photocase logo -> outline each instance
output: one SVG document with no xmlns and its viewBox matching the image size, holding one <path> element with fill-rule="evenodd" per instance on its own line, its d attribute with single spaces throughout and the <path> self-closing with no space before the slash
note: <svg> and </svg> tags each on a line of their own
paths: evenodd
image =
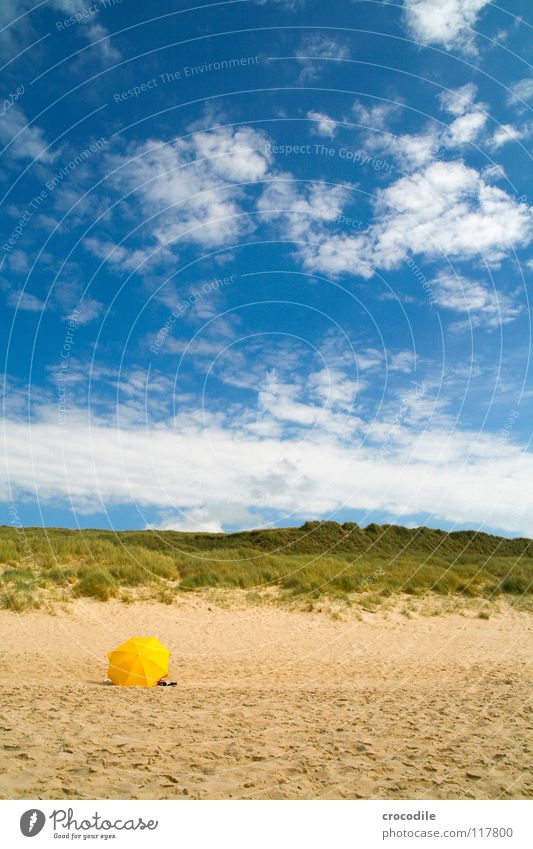
<svg viewBox="0 0 533 849">
<path fill-rule="evenodd" d="M 20 819 L 20 828 L 23 835 L 27 837 L 32 837 L 38 834 L 44 827 L 46 820 L 45 814 L 41 811 L 37 809 L 30 809 L 23 813 Z"/>
</svg>

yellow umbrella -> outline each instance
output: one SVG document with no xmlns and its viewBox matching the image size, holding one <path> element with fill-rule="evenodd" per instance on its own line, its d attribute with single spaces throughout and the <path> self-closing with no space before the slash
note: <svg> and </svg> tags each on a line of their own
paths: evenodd
<svg viewBox="0 0 533 849">
<path fill-rule="evenodd" d="M 109 665 L 108 676 L 114 684 L 125 686 L 141 686 L 148 687 L 155 686 L 160 679 L 168 674 L 168 661 L 170 653 L 157 638 L 133 637 L 114 650 L 108 653 Z"/>
</svg>

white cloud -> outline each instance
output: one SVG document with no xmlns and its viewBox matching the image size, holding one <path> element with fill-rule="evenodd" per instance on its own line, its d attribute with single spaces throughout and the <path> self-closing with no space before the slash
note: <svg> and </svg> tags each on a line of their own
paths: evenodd
<svg viewBox="0 0 533 849">
<path fill-rule="evenodd" d="M 401 351 L 394 353 L 390 353 L 387 363 L 387 367 L 389 372 L 411 373 L 415 369 L 416 359 L 415 354 L 411 351 Z"/>
<path fill-rule="evenodd" d="M 276 420 L 288 423 L 294 423 L 306 426 L 316 425 L 322 411 L 320 406 L 306 403 L 298 399 L 299 387 L 293 383 L 285 383 L 280 380 L 275 370 L 269 372 L 259 389 L 258 398 L 258 404 L 260 411 L 266 412 Z"/>
<path fill-rule="evenodd" d="M 358 396 L 366 387 L 366 383 L 344 369 L 327 367 L 311 372 L 299 380 L 296 374 L 284 379 L 277 369 L 271 369 L 262 380 L 258 382 L 258 417 L 261 427 L 259 431 L 252 423 L 246 422 L 253 433 L 287 435 L 307 432 L 307 436 L 314 431 L 330 434 L 335 438 L 346 437 L 362 425 L 362 420 L 353 413 Z M 272 429 L 266 425 L 280 423 L 284 427 Z"/>
<path fill-rule="evenodd" d="M 23 291 L 14 291 L 14 290 L 8 293 L 8 305 L 14 309 L 31 312 L 41 312 L 45 307 L 44 302 L 36 296 L 30 293 Z"/>
<path fill-rule="evenodd" d="M 442 143 L 447 147 L 453 148 L 472 143 L 477 140 L 484 129 L 487 119 L 488 110 L 484 103 L 476 102 L 477 88 L 472 82 L 455 89 L 451 89 L 441 92 L 438 97 L 442 109 L 455 118 L 446 130 L 440 132 Z"/>
<path fill-rule="evenodd" d="M 408 374 L 415 370 L 416 360 L 415 354 L 410 350 L 397 350 L 399 351 L 380 350 L 372 348 L 367 348 L 357 351 L 356 357 L 357 367 L 361 372 L 383 370 L 381 371 L 390 373 L 392 372 Z"/>
<path fill-rule="evenodd" d="M 280 6 L 285 8 L 291 11 L 300 8 L 305 4 L 306 0 L 253 0 L 256 4 L 261 5 L 271 5 Z"/>
<path fill-rule="evenodd" d="M 336 122 L 324 113 L 313 111 L 308 111 L 306 117 L 316 123 L 315 133 L 318 135 L 333 138 L 336 132 L 337 126 Z"/>
<path fill-rule="evenodd" d="M 387 129 L 392 121 L 401 114 L 401 107 L 399 103 L 394 103 L 380 102 L 367 106 L 357 100 L 353 105 L 352 110 L 356 117 L 358 122 L 364 125 L 369 129 L 373 130 L 380 129 Z"/>
<path fill-rule="evenodd" d="M 489 181 L 496 181 L 506 179 L 506 174 L 504 169 L 502 165 L 498 164 L 493 164 L 485 167 L 482 171 L 482 176 L 484 180 Z"/>
<path fill-rule="evenodd" d="M 341 60 L 348 58 L 350 54 L 347 46 L 332 36 L 320 34 L 314 34 L 306 36 L 302 43 L 302 48 L 314 58 Z"/>
<path fill-rule="evenodd" d="M 119 62 L 122 57 L 120 52 L 113 44 L 109 35 L 108 29 L 99 23 L 93 23 L 85 29 L 85 35 L 87 40 L 95 50 L 99 52 L 101 57 L 104 62 Z"/>
<path fill-rule="evenodd" d="M 318 78 L 323 71 L 327 70 L 329 63 L 334 64 L 349 58 L 350 54 L 348 47 L 343 43 L 334 37 L 321 34 L 313 34 L 305 37 L 302 41 L 297 57 L 302 68 L 300 74 L 300 81 L 305 82 Z"/>
<path fill-rule="evenodd" d="M 158 245 L 166 247 L 171 243 L 187 242 L 209 247 L 217 247 L 233 241 L 253 226 L 248 217 L 242 214 L 248 186 L 267 177 L 271 156 L 265 134 L 247 127 L 198 132 L 188 139 L 180 139 L 166 144 L 152 141 L 130 150 L 130 156 L 110 156 L 110 163 L 116 170 L 113 183 L 123 193 L 133 193 L 135 200 L 129 201 L 130 213 L 138 216 L 139 210 L 147 221 L 143 229 L 143 237 L 149 236 L 151 242 L 138 250 L 152 252 Z M 118 249 L 111 260 L 122 261 L 123 249 Z M 143 259 L 140 255 L 128 261 L 130 266 Z M 94 250 L 99 248 L 97 240 L 91 243 Z"/>
<path fill-rule="evenodd" d="M 69 280 L 68 283 L 60 281 L 55 283 L 49 293 L 46 301 L 36 295 L 24 290 L 17 290 L 4 283 L 0 283 L 0 287 L 6 291 L 8 304 L 12 309 L 30 312 L 41 312 L 47 309 L 51 311 L 58 311 L 62 313 L 63 318 L 67 319 L 75 312 L 75 320 L 82 324 L 89 323 L 102 314 L 103 304 L 87 295 L 83 298 L 81 288 L 76 281 Z"/>
<path fill-rule="evenodd" d="M 93 237 L 89 237 L 84 240 L 84 247 L 89 250 L 96 256 L 107 264 L 110 269 L 118 273 L 125 271 L 133 271 L 144 274 L 152 270 L 153 265 L 168 259 L 170 255 L 163 245 L 154 244 L 145 248 L 129 248 L 123 245 Z"/>
<path fill-rule="evenodd" d="M 419 133 L 394 135 L 388 132 L 382 133 L 369 133 L 366 146 L 371 149 L 380 150 L 395 157 L 402 170 L 409 171 L 417 170 L 442 156 L 447 149 L 459 148 L 477 141 L 485 128 L 487 117 L 487 109 L 483 103 L 476 102 L 477 88 L 471 83 L 459 88 L 443 91 L 438 97 L 442 110 L 453 116 L 454 120 L 446 127 L 428 123 Z"/>
<path fill-rule="evenodd" d="M 438 96 L 442 109 L 455 117 L 462 115 L 476 107 L 477 86 L 472 83 L 468 83 L 456 89 L 443 90 Z"/>
<path fill-rule="evenodd" d="M 0 55 L 10 58 L 17 54 L 26 44 L 30 43 L 34 35 L 30 21 L 29 13 L 35 4 L 33 0 L 3 0 L 0 4 Z"/>
<path fill-rule="evenodd" d="M 159 530 L 191 531 L 209 533 L 217 533 L 256 529 L 265 523 L 260 513 L 250 510 L 246 504 L 227 504 L 210 505 L 188 509 L 176 514 L 176 511 L 164 511 L 159 521 L 155 524 L 148 524 L 147 529 L 155 528 Z"/>
<path fill-rule="evenodd" d="M 373 247 L 375 264 L 391 269 L 404 259 L 408 253 L 465 259 L 481 255 L 485 260 L 495 262 L 502 260 L 509 252 L 530 242 L 533 235 L 533 219 L 531 209 L 515 200 L 498 187 L 488 184 L 478 172 L 461 162 L 436 162 L 417 173 L 403 177 L 380 192 L 377 204 L 376 239 Z"/>
<path fill-rule="evenodd" d="M 489 145 L 493 149 L 498 149 L 510 142 L 519 140 L 526 137 L 529 132 L 525 129 L 521 129 L 509 124 L 503 124 L 496 130 L 491 139 Z"/>
<path fill-rule="evenodd" d="M 455 147 L 474 142 L 479 136 L 485 125 L 487 119 L 485 114 L 480 111 L 472 111 L 458 117 L 449 125 L 447 133 L 444 136 L 444 143 L 451 147 Z"/>
<path fill-rule="evenodd" d="M 488 5 L 490 0 L 404 0 L 404 12 L 407 25 L 410 35 L 420 43 L 441 45 L 447 49 L 458 48 L 466 50 L 472 50 L 472 42 L 474 35 L 472 31 L 475 26 L 479 12 Z"/>
<path fill-rule="evenodd" d="M 226 128 L 197 134 L 192 142 L 195 157 L 201 165 L 201 160 L 207 160 L 206 164 L 212 171 L 212 176 L 236 182 L 261 180 L 267 174 L 270 159 L 270 155 L 266 146 L 267 142 L 266 136 L 260 132 L 247 127 L 241 127 L 236 129 Z"/>
<path fill-rule="evenodd" d="M 95 299 L 86 297 L 69 310 L 66 316 L 67 318 L 74 317 L 75 320 L 81 324 L 87 324 L 98 318 L 101 318 L 104 313 L 105 308 L 103 303 Z"/>
<path fill-rule="evenodd" d="M 472 82 L 455 89 L 451 89 L 441 92 L 438 98 L 442 109 L 454 116 L 454 120 L 441 135 L 443 144 L 449 147 L 457 147 L 474 142 L 480 136 L 486 124 L 488 111 L 484 103 L 476 102 L 477 88 Z"/>
<path fill-rule="evenodd" d="M 175 427 L 117 429 L 104 424 L 69 420 L 69 440 L 51 420 L 32 424 L 9 420 L 4 422 L 5 446 L 9 460 L 6 476 L 18 497 L 37 497 L 44 501 L 71 498 L 75 510 L 88 511 L 120 504 L 159 509 L 166 517 L 178 507 L 186 513 L 179 527 L 196 527 L 204 521 L 208 527 L 237 524 L 244 510 L 256 513 L 279 511 L 290 516 L 325 515 L 342 507 L 357 510 L 380 510 L 396 520 L 431 511 L 434 522 L 484 523 L 516 533 L 533 533 L 533 492 L 529 484 L 533 475 L 533 457 L 508 440 L 503 444 L 498 438 L 469 431 L 452 433 L 437 427 L 386 426 L 380 432 L 369 425 L 366 444 L 336 442 L 319 430 L 304 438 L 259 438 L 239 429 L 230 432 L 214 424 L 204 428 L 193 419 Z M 516 510 L 516 493 L 521 492 L 521 510 Z M 244 525 L 258 524 L 245 516 Z"/>
<path fill-rule="evenodd" d="M 381 368 L 385 358 L 384 352 L 373 348 L 367 348 L 357 352 L 357 364 L 359 369 L 363 371 L 370 370 L 375 370 Z"/>
<path fill-rule="evenodd" d="M 351 233 L 337 232 L 328 225 L 338 219 L 350 196 L 347 189 L 337 187 L 333 190 L 318 183 L 311 189 L 300 189 L 289 183 L 272 183 L 258 204 L 268 219 L 276 221 L 281 233 L 297 242 L 300 259 L 307 270 L 336 276 L 347 273 L 369 279 L 377 268 L 393 269 L 400 266 L 410 254 L 433 258 L 471 259 L 481 256 L 487 262 L 498 263 L 513 251 L 530 243 L 533 237 L 533 217 L 531 209 L 524 203 L 520 203 L 500 188 L 489 183 L 480 173 L 461 162 L 433 162 L 415 173 L 402 177 L 389 186 L 378 191 L 372 223 L 368 229 Z"/>
<path fill-rule="evenodd" d="M 100 55 L 105 62 L 115 62 L 120 60 L 121 55 L 117 48 L 112 44 L 107 28 L 99 22 L 99 10 L 98 3 L 88 4 L 86 0 L 52 0 L 51 6 L 59 10 L 67 17 L 77 13 L 83 16 L 77 25 L 76 31 L 89 42 Z"/>
<path fill-rule="evenodd" d="M 60 310 L 65 320 L 71 318 L 81 324 L 87 324 L 104 315 L 105 309 L 104 304 L 96 299 L 92 298 L 87 294 L 84 295 L 80 284 L 73 280 L 63 280 L 56 281 L 52 291 L 52 296 L 49 302 L 51 308 Z M 64 274 L 68 272 L 64 269 Z"/>
<path fill-rule="evenodd" d="M 465 326 L 484 326 L 492 328 L 497 328 L 514 320 L 522 311 L 521 305 L 515 303 L 511 297 L 504 295 L 478 281 L 467 278 L 463 276 L 441 273 L 430 283 L 434 302 L 446 309 L 470 314 L 468 321 L 456 327 L 461 330 Z"/>
<path fill-rule="evenodd" d="M 511 84 L 509 88 L 509 102 L 513 105 L 519 105 L 521 111 L 524 111 L 527 103 L 533 100 L 533 77 L 527 77 Z M 524 101 L 520 105 L 519 101 Z"/>
<path fill-rule="evenodd" d="M 308 243 L 300 248 L 300 256 L 306 269 L 312 272 L 319 272 L 334 278 L 342 274 L 353 274 L 369 280 L 374 274 L 374 270 L 368 250 L 369 242 L 367 236 L 344 234 L 332 234 L 317 230 L 308 234 Z"/>
<path fill-rule="evenodd" d="M 517 249 L 528 245 L 533 237 L 533 216 L 531 208 L 519 202 L 490 182 L 496 175 L 492 172 L 484 175 L 460 162 L 441 161 L 429 164 L 378 191 L 374 205 L 374 216 L 369 227 L 346 232 L 334 226 L 342 220 L 342 210 L 352 199 L 347 187 L 331 187 L 320 183 L 302 186 L 286 179 L 272 182 L 264 192 L 258 204 L 265 220 L 272 222 L 282 238 L 292 239 L 297 245 L 298 255 L 305 269 L 313 273 L 323 273 L 332 277 L 350 273 L 369 280 L 377 268 L 396 269 L 412 255 L 420 255 L 430 259 L 445 258 L 464 260 L 482 257 L 485 262 L 498 263 Z"/>
<path fill-rule="evenodd" d="M 23 110 L 18 104 L 14 104 L 0 120 L 0 144 L 9 145 L 9 154 L 16 159 L 31 159 L 46 163 L 54 160 L 54 155 L 47 151 L 48 143 L 41 128 L 30 124 Z"/>
<path fill-rule="evenodd" d="M 376 149 L 376 148 L 396 158 L 401 169 L 405 171 L 417 170 L 435 159 L 442 146 L 441 140 L 442 134 L 438 133 L 433 127 L 418 134 L 407 134 L 395 136 L 387 136 L 373 137 L 367 146 Z"/>
<path fill-rule="evenodd" d="M 372 277 L 373 270 L 365 253 L 368 237 L 358 234 L 334 233 L 328 226 L 338 220 L 344 206 L 351 196 L 346 187 L 315 183 L 302 187 L 290 181 L 289 175 L 284 175 L 286 179 L 273 181 L 267 188 L 257 204 L 265 220 L 274 222 L 281 237 L 289 238 L 297 243 L 298 254 L 306 269 L 335 276 L 344 273 L 355 273 L 366 278 Z"/>
<path fill-rule="evenodd" d="M 306 237 L 316 223 L 334 221 L 341 213 L 344 205 L 349 199 L 348 189 L 338 185 L 333 186 L 320 182 L 310 183 L 303 187 L 294 181 L 290 174 L 280 174 L 267 186 L 258 203 L 258 208 L 266 220 L 276 221 L 283 231 L 296 240 Z"/>
<path fill-rule="evenodd" d="M 18 250 L 8 256 L 7 259 L 9 267 L 15 274 L 26 274 L 30 269 L 30 263 L 28 255 L 21 250 Z M 4 265 L 0 264 L 0 271 Z M 4 259 L 6 259 L 5 255 Z"/>
</svg>

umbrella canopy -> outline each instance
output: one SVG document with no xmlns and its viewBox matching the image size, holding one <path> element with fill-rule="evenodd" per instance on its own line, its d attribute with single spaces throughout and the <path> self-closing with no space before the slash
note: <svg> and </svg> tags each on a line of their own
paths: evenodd
<svg viewBox="0 0 533 849">
<path fill-rule="evenodd" d="M 125 686 L 141 686 L 148 687 L 155 686 L 160 679 L 168 674 L 168 661 L 170 653 L 157 638 L 133 637 L 114 650 L 108 653 L 109 665 L 108 676 L 114 684 Z"/>
</svg>

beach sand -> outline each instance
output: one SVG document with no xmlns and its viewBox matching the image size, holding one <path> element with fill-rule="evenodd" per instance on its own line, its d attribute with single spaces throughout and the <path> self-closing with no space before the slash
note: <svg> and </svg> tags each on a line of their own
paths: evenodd
<svg viewBox="0 0 533 849">
<path fill-rule="evenodd" d="M 530 694 L 533 615 L 504 607 L 488 620 L 456 614 L 407 618 L 399 613 L 364 613 L 362 621 L 349 612 L 338 621 L 323 613 L 290 610 L 276 605 L 216 605 L 198 595 L 173 604 L 76 601 L 68 610 L 52 615 L 44 611 L 17 614 L 0 610 L 2 702 L 0 788 L 1 798 L 210 798 L 362 798 L 369 799 L 524 798 L 533 795 Z M 102 684 L 107 672 L 106 652 L 132 635 L 159 637 L 172 652 L 170 678 L 178 681 L 177 688 L 121 688 Z"/>
</svg>

